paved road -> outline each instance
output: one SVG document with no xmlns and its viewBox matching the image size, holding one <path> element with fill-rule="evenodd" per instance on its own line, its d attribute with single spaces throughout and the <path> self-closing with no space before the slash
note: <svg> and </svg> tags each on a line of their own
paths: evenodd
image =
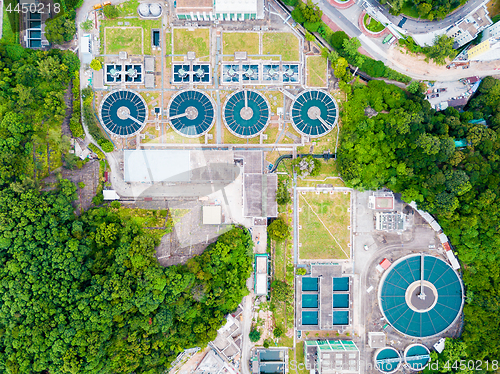
<svg viewBox="0 0 500 374">
<path fill-rule="evenodd" d="M 481 5 L 486 0 L 469 0 L 466 4 L 442 20 L 431 21 L 421 20 L 423 21 L 407 18 L 406 22 L 402 28 L 410 33 L 424 33 L 441 30 L 450 26 L 466 16 L 472 11 Z M 404 15 L 395 16 L 391 15 L 385 7 L 380 6 L 380 3 L 375 0 L 367 0 L 371 5 L 379 9 L 393 24 L 397 25 L 402 19 Z M 359 7 L 359 4 L 354 5 Z"/>
<path fill-rule="evenodd" d="M 244 374 L 250 374 L 249 366 L 248 366 L 250 351 L 252 347 L 249 337 L 252 319 L 253 296 L 253 292 L 248 295 L 244 297 L 243 301 L 242 326 L 242 341 L 241 354 L 240 371 Z"/>
</svg>

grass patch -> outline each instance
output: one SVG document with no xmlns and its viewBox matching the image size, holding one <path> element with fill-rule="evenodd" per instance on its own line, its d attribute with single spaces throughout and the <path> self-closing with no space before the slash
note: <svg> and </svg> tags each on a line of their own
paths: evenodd
<svg viewBox="0 0 500 374">
<path fill-rule="evenodd" d="M 174 29 L 174 54 L 180 54 L 185 55 L 189 51 L 194 51 L 198 58 L 209 56 L 209 28 L 198 28 L 193 31 L 190 31 L 186 29 Z"/>
<path fill-rule="evenodd" d="M 142 27 L 144 34 L 143 47 L 145 55 L 152 55 L 151 29 L 161 29 L 162 25 L 162 20 L 144 20 L 131 18 L 121 19 L 119 18 L 114 20 L 101 20 L 101 28 L 100 32 L 101 40 L 106 27 Z M 118 25 L 118 21 L 124 24 L 122 25 Z M 125 22 L 129 22 L 129 25 L 124 25 Z M 101 48 L 105 44 L 101 42 Z M 142 39 L 142 32 L 141 37 Z"/>
<path fill-rule="evenodd" d="M 259 34 L 251 32 L 224 32 L 223 37 L 223 54 L 233 54 L 238 51 L 246 51 L 250 55 L 254 55 L 259 54 Z"/>
<path fill-rule="evenodd" d="M 19 12 L 7 12 L 6 10 L 9 5 L 13 10 L 18 3 L 16 0 L 4 0 L 3 15 L 3 26 L 2 36 L 1 40 L 10 44 L 19 43 Z"/>
<path fill-rule="evenodd" d="M 173 222 L 169 217 L 167 209 L 157 210 L 151 210 L 136 208 L 127 208 L 122 207 L 118 208 L 109 208 L 116 212 L 124 221 L 130 220 L 140 225 L 143 229 L 159 239 L 167 233 L 171 231 L 173 226 Z"/>
<path fill-rule="evenodd" d="M 270 106 L 270 110 L 273 116 L 277 114 L 277 108 L 279 107 L 283 107 L 283 95 L 281 92 L 277 91 L 268 91 L 264 93 L 263 93 L 266 98 L 268 101 Z"/>
<path fill-rule="evenodd" d="M 489 13 L 490 18 L 494 18 L 495 16 L 500 15 L 500 0 L 493 0 L 489 2 L 488 1 L 487 8 L 488 10 L 490 14 Z M 492 21 L 495 22 L 495 20 Z"/>
<path fill-rule="evenodd" d="M 299 223 L 302 228 L 299 233 L 300 246 L 299 250 L 301 259 L 344 259 L 349 258 L 350 250 L 349 246 L 350 242 L 350 231 L 347 226 L 350 226 L 350 212 L 347 211 L 350 206 L 350 193 L 337 192 L 332 194 L 316 193 L 299 193 Z"/>
<path fill-rule="evenodd" d="M 381 23 L 375 19 L 370 16 L 369 14 L 365 14 L 363 21 L 366 28 L 370 31 L 376 33 L 383 31 L 386 27 Z"/>
<path fill-rule="evenodd" d="M 138 55 L 142 54 L 142 28 L 118 28 L 113 27 L 105 29 L 105 54 L 116 54 L 121 51 L 125 51 L 129 54 L 134 55 Z"/>
<path fill-rule="evenodd" d="M 299 42 L 297 38 L 294 34 L 290 33 L 265 33 L 263 36 L 263 54 L 281 55 L 283 61 L 299 61 Z"/>
<path fill-rule="evenodd" d="M 307 85 L 311 87 L 326 87 L 327 83 L 327 76 L 326 78 L 327 70 L 327 59 L 322 56 L 311 56 L 307 58 Z"/>
<path fill-rule="evenodd" d="M 121 17 L 132 16 L 137 15 L 137 9 L 139 5 L 139 4 L 138 0 L 129 0 L 129 1 L 116 5 L 117 10 L 118 9 L 119 13 L 119 17 Z"/>
<path fill-rule="evenodd" d="M 304 374 L 308 374 L 309 372 L 310 371 L 305 369 L 305 363 L 306 365 L 304 354 L 304 342 L 300 342 L 299 341 L 295 347 L 295 349 L 296 369 L 294 370 L 290 370 L 291 373 Z"/>
</svg>

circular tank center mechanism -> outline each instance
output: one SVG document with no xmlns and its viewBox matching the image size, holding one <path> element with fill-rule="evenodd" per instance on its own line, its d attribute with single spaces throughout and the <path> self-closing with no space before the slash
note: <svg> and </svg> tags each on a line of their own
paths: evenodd
<svg viewBox="0 0 500 374">
<path fill-rule="evenodd" d="M 240 112 L 240 115 L 243 120 L 248 120 L 252 118 L 253 114 L 253 109 L 249 107 L 243 107 Z"/>
<path fill-rule="evenodd" d="M 315 120 L 319 117 L 321 116 L 321 109 L 316 106 L 312 106 L 308 109 L 307 113 L 309 118 L 313 120 Z"/>
<path fill-rule="evenodd" d="M 408 305 L 412 310 L 416 312 L 423 313 L 428 311 L 432 309 L 436 304 L 438 300 L 438 293 L 436 287 L 431 283 L 427 281 L 422 281 L 418 280 L 409 285 L 406 291 L 405 298 Z"/>
<path fill-rule="evenodd" d="M 137 70 L 133 68 L 130 68 L 127 72 L 128 76 L 133 78 L 137 76 Z"/>
<path fill-rule="evenodd" d="M 125 106 L 121 106 L 117 111 L 117 115 L 119 119 L 124 120 L 128 119 L 130 115 L 130 110 L 129 108 Z"/>
<path fill-rule="evenodd" d="M 186 116 L 189 120 L 193 120 L 197 118 L 198 116 L 198 109 L 193 106 L 188 106 L 190 107 L 186 108 Z"/>
</svg>

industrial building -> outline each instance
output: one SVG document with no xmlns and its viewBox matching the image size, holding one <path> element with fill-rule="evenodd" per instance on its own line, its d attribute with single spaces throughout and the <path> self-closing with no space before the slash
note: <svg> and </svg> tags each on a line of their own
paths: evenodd
<svg viewBox="0 0 500 374">
<path fill-rule="evenodd" d="M 319 340 L 305 341 L 304 343 L 304 355 L 306 363 L 306 369 L 311 371 L 315 370 L 319 374 L 335 374 L 339 373 L 346 374 L 352 374 L 359 373 L 360 359 L 360 352 L 354 341 L 340 340 L 323 341 Z"/>
<path fill-rule="evenodd" d="M 177 0 L 176 5 L 176 15 L 179 20 L 210 21 L 243 21 L 251 19 L 264 19 L 264 0 Z"/>
</svg>

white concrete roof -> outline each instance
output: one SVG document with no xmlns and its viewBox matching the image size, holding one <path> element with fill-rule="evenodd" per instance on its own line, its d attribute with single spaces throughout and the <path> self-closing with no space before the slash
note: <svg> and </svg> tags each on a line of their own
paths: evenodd
<svg viewBox="0 0 500 374">
<path fill-rule="evenodd" d="M 256 279 L 255 295 L 267 295 L 267 274 L 257 274 Z"/>
<path fill-rule="evenodd" d="M 116 200 L 120 199 L 120 197 L 116 192 L 115 190 L 103 190 L 103 194 L 104 200 Z"/>
<path fill-rule="evenodd" d="M 127 182 L 149 182 L 172 181 L 189 181 L 190 177 L 190 151 L 186 150 L 124 150 L 124 180 Z"/>
<path fill-rule="evenodd" d="M 218 13 L 257 13 L 258 5 L 258 0 L 215 0 L 215 12 Z"/>
<path fill-rule="evenodd" d="M 214 224 L 216 225 L 221 224 L 221 219 L 222 213 L 221 206 L 203 206 L 203 224 Z"/>
</svg>

